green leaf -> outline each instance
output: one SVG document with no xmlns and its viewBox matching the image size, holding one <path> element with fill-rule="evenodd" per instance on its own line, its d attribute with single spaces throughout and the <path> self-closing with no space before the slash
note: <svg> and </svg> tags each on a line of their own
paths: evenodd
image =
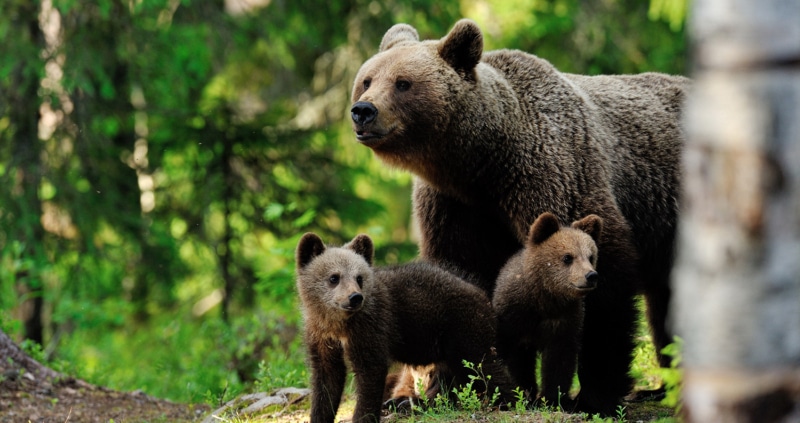
<svg viewBox="0 0 800 423">
<path fill-rule="evenodd" d="M 309 225 L 313 221 L 316 216 L 316 210 L 310 209 L 305 212 L 299 217 L 293 221 L 293 226 L 297 228 L 302 228 Z"/>
</svg>

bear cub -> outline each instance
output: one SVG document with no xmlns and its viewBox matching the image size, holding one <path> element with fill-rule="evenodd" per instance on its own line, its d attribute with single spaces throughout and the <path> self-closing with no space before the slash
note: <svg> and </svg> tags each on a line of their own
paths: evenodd
<svg viewBox="0 0 800 423">
<path fill-rule="evenodd" d="M 420 262 L 388 267 L 373 268 L 373 242 L 367 235 L 359 235 L 342 247 L 326 247 L 317 234 L 307 233 L 300 239 L 296 252 L 297 288 L 300 296 L 305 326 L 304 337 L 311 369 L 312 399 L 310 422 L 333 422 L 340 403 L 347 371 L 345 359 L 349 362 L 356 385 L 356 403 L 353 422 L 379 422 L 385 383 L 390 364 L 396 362 L 413 365 L 427 365 L 433 363 L 444 370 L 438 377 L 448 377 L 436 384 L 450 387 L 468 383 L 470 372 L 463 365 L 462 360 L 482 365 L 484 373 L 492 376 L 486 387 L 476 381 L 472 387 L 480 392 L 493 392 L 499 387 L 502 403 L 511 402 L 513 386 L 504 367 L 500 365 L 492 346 L 496 338 L 496 319 L 490 301 L 483 291 L 452 274 L 431 264 Z"/>
<path fill-rule="evenodd" d="M 536 355 L 541 352 L 542 391 L 540 396 L 546 399 L 548 404 L 560 405 L 567 410 L 574 405 L 568 395 L 576 369 L 584 315 L 583 298 L 596 287 L 598 279 L 596 270 L 598 251 L 596 244 L 602 229 L 602 219 L 596 215 L 589 215 L 563 228 L 555 215 L 547 212 L 540 215 L 531 226 L 524 248 L 509 260 L 499 274 L 492 302 L 498 317 L 498 352 L 505 362 L 512 377 L 533 399 L 537 396 Z"/>
</svg>

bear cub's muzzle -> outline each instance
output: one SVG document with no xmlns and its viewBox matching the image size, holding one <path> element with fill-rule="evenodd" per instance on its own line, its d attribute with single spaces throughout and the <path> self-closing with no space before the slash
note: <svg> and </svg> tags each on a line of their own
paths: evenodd
<svg viewBox="0 0 800 423">
<path fill-rule="evenodd" d="M 357 292 L 352 294 L 348 298 L 348 303 L 343 306 L 344 309 L 348 311 L 356 311 L 360 309 L 363 303 L 363 295 Z"/>
</svg>

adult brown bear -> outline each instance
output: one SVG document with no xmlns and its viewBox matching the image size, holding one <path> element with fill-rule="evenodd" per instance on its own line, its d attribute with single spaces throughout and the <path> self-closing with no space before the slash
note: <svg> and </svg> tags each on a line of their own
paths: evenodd
<svg viewBox="0 0 800 423">
<path fill-rule="evenodd" d="M 421 229 L 420 253 L 428 261 L 470 272 L 487 293 L 491 293 L 500 268 L 521 248 L 531 224 L 539 214 L 550 211 L 565 224 L 592 213 L 602 217 L 605 229 L 600 240 L 599 288 L 586 300 L 586 317 L 578 371 L 581 389 L 577 404 L 584 411 L 611 413 L 633 386 L 629 373 L 636 315 L 634 296 L 639 289 L 645 293 L 656 347 L 660 350 L 671 338 L 664 327 L 670 294 L 668 282 L 673 255 L 680 178 L 679 159 L 684 136 L 680 127 L 680 115 L 689 80 L 683 77 L 652 73 L 623 76 L 585 76 L 561 73 L 545 60 L 523 52 L 504 50 L 483 52 L 482 33 L 474 22 L 461 19 L 443 39 L 420 41 L 415 28 L 404 24 L 395 25 L 384 35 L 379 53 L 363 64 L 354 82 L 351 113 L 357 139 L 388 164 L 417 174 L 414 189 L 414 210 Z"/>
</svg>

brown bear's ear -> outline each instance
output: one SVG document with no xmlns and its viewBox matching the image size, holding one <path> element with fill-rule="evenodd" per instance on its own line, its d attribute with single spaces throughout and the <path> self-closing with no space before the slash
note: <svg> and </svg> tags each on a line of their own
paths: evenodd
<svg viewBox="0 0 800 423">
<path fill-rule="evenodd" d="M 599 242 L 599 238 L 601 234 L 602 230 L 603 223 L 602 218 L 594 214 L 591 214 L 579 220 L 572 223 L 572 228 L 580 230 L 590 235 L 591 238 L 597 243 Z"/>
<path fill-rule="evenodd" d="M 530 244 L 535 245 L 539 244 L 545 241 L 554 234 L 560 230 L 560 223 L 555 215 L 546 211 L 538 217 L 532 225 L 529 232 L 528 241 Z"/>
<path fill-rule="evenodd" d="M 360 234 L 347 244 L 346 243 L 345 248 L 349 248 L 360 255 L 364 257 L 368 264 L 371 266 L 373 261 L 373 254 L 374 250 L 373 243 L 370 237 L 364 234 Z"/>
<path fill-rule="evenodd" d="M 296 265 L 298 269 L 305 268 L 313 259 L 321 254 L 325 251 L 325 246 L 320 237 L 313 233 L 306 233 L 301 237 L 296 250 Z"/>
<path fill-rule="evenodd" d="M 412 26 L 405 24 L 396 24 L 389 29 L 385 34 L 380 44 L 379 51 L 382 52 L 398 44 L 408 42 L 419 42 L 419 36 L 416 30 Z"/>
<path fill-rule="evenodd" d="M 463 19 L 458 21 L 450 32 L 440 41 L 439 54 L 443 59 L 461 75 L 466 78 L 473 74 L 473 70 L 480 60 L 483 52 L 483 39 L 481 31 L 475 22 L 467 19 Z"/>
</svg>

